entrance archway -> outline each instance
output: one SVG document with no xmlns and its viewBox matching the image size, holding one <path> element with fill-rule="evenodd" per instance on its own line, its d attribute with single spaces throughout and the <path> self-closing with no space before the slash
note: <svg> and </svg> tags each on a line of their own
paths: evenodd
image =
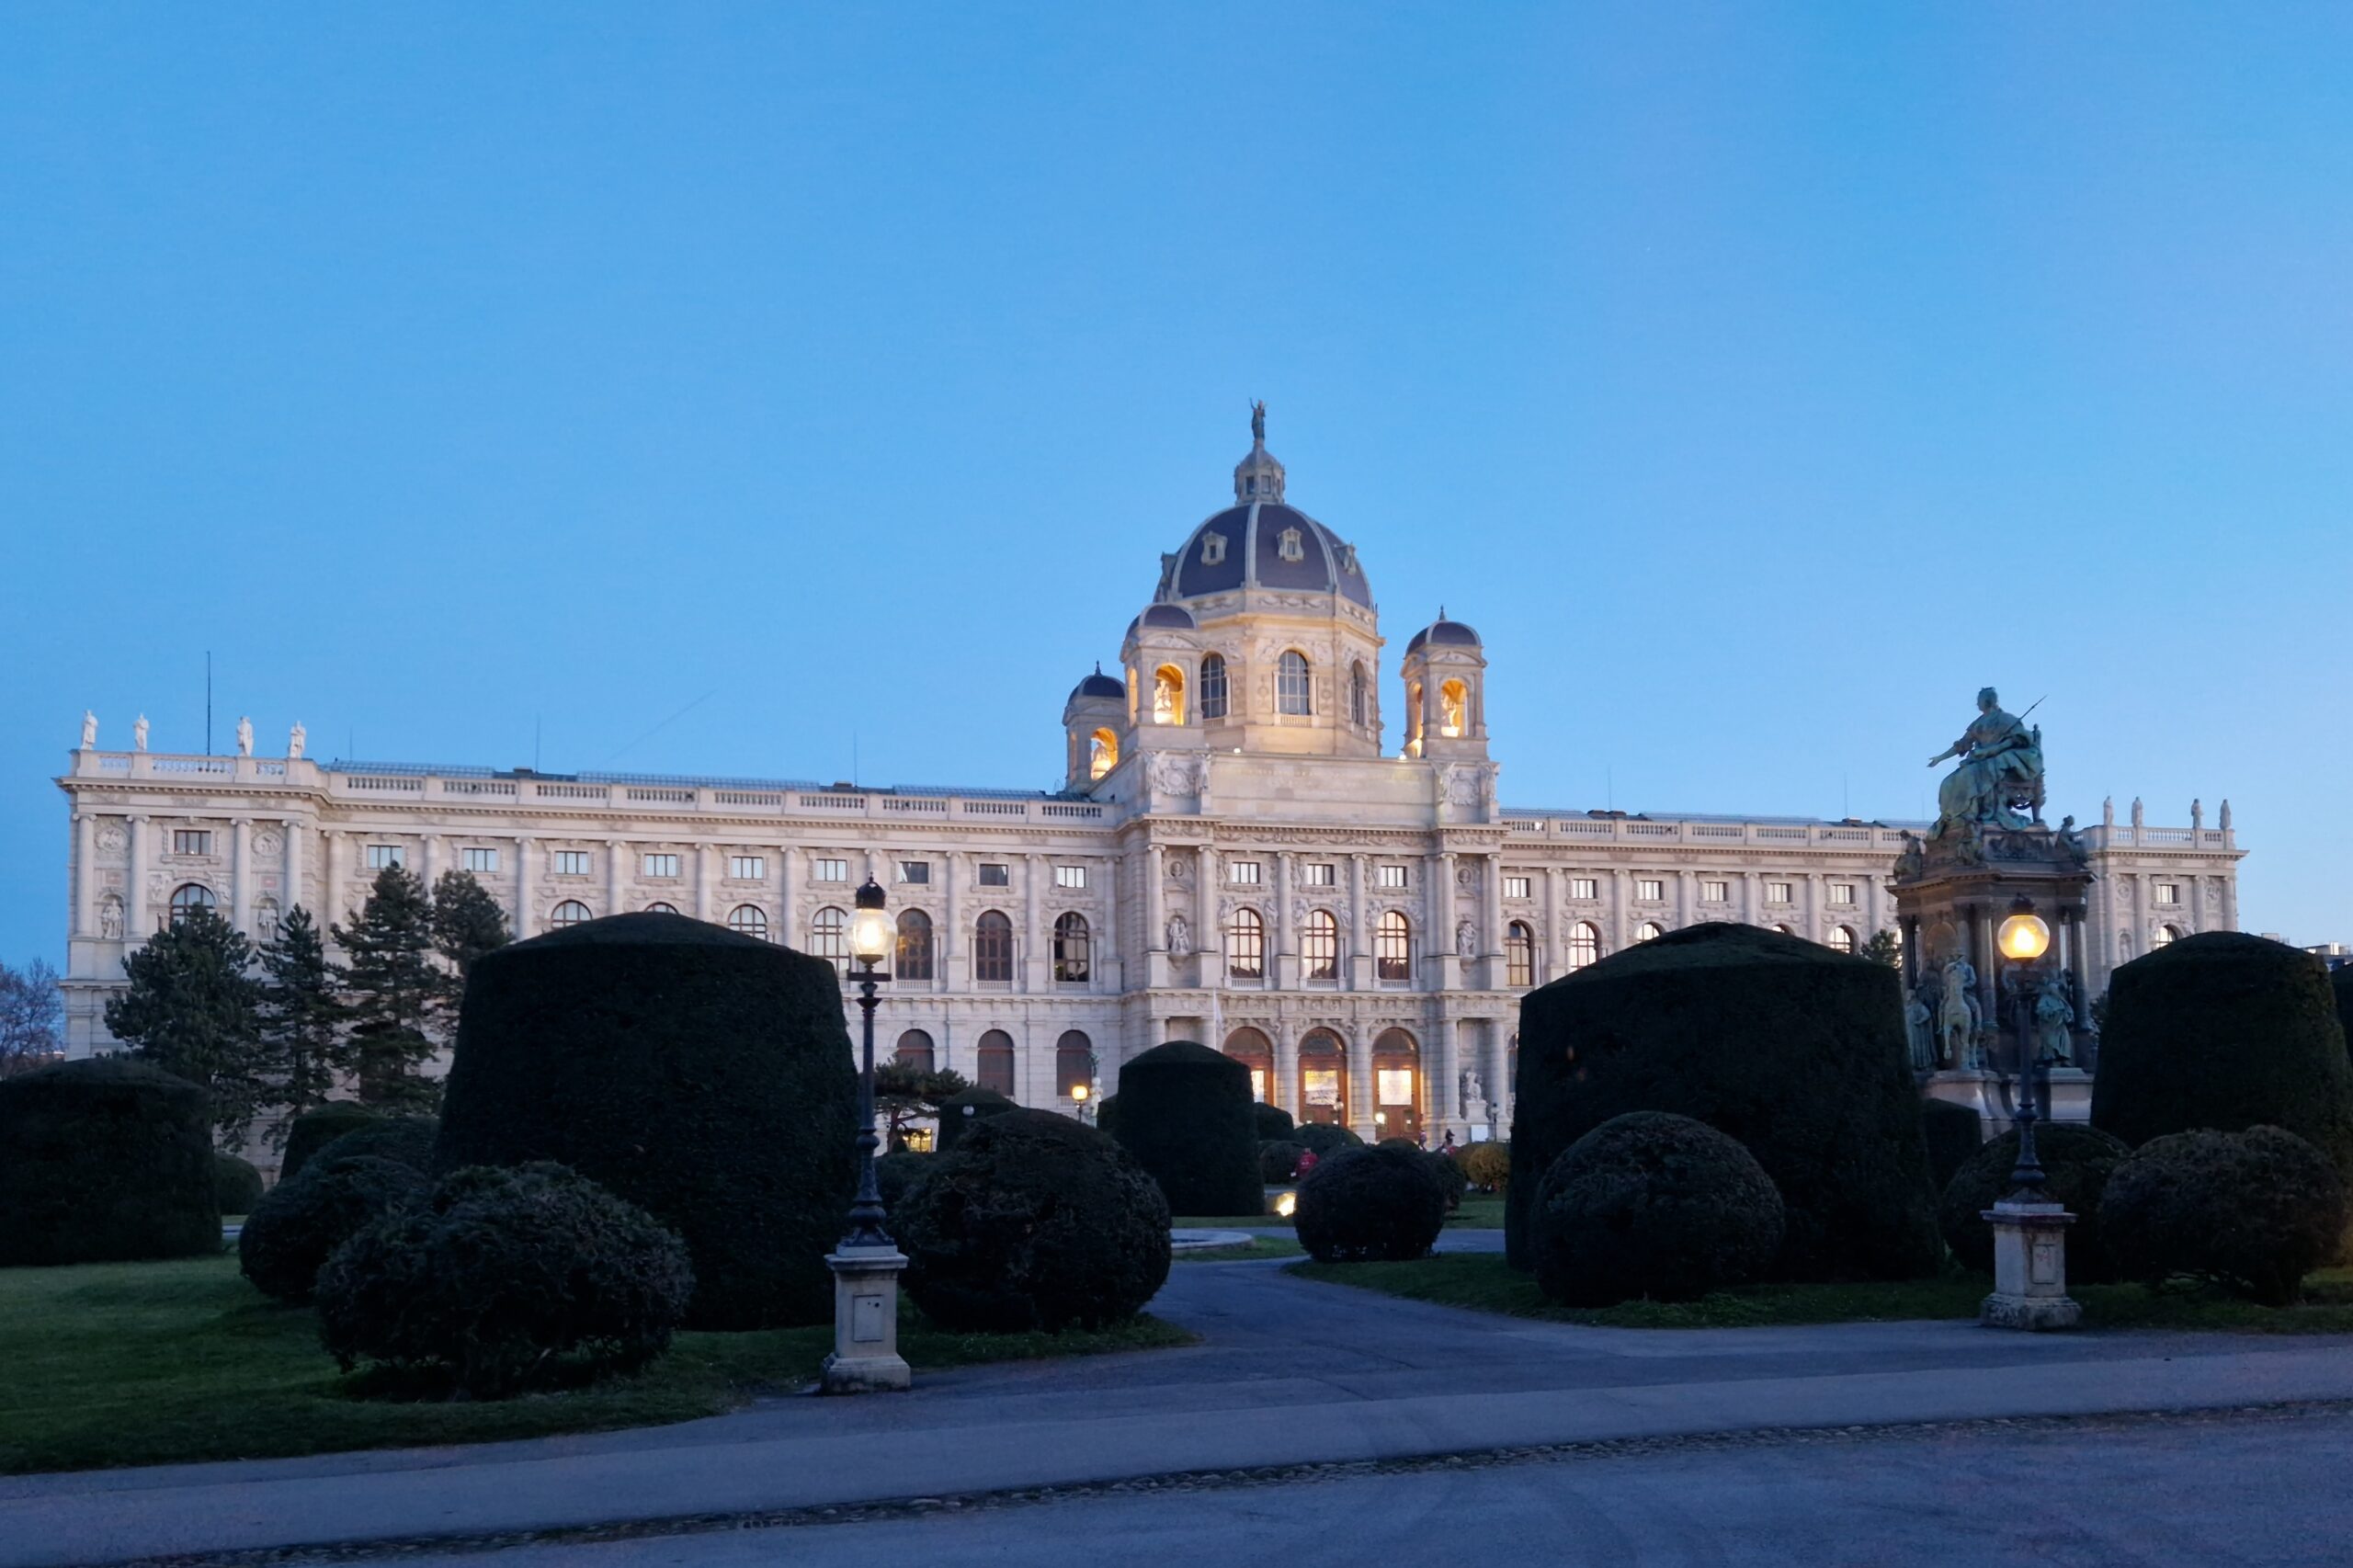
<svg viewBox="0 0 2353 1568">
<path fill-rule="evenodd" d="M 1347 1125 L 1347 1051 L 1344 1042 L 1332 1030 L 1318 1028 L 1303 1036 L 1299 1047 L 1297 1121 Z"/>
<path fill-rule="evenodd" d="M 1271 1042 L 1264 1033 L 1255 1028 L 1242 1027 L 1230 1032 L 1222 1046 L 1223 1053 L 1241 1062 L 1249 1070 L 1254 1099 L 1261 1103 L 1273 1104 L 1274 1057 Z"/>
<path fill-rule="evenodd" d="M 1381 1137 L 1417 1138 L 1421 1131 L 1421 1086 L 1418 1044 L 1407 1031 L 1394 1028 L 1382 1031 L 1373 1042 L 1372 1061 L 1377 1131 Z"/>
</svg>

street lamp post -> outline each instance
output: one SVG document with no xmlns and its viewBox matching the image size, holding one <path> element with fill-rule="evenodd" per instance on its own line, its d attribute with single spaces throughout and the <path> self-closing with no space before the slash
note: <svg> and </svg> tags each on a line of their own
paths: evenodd
<svg viewBox="0 0 2353 1568">
<path fill-rule="evenodd" d="M 1997 943 L 2009 963 L 2019 1093 L 2014 1119 L 2019 1134 L 2018 1153 L 2009 1179 L 2014 1194 L 2038 1198 L 2047 1180 L 2036 1151 L 2035 1130 L 2040 1115 L 2037 1092 L 2040 1063 L 2033 1038 L 2033 1001 L 2029 989 L 2035 962 L 2048 950 L 2050 926 L 2034 912 L 2030 901 L 2020 897 L 1999 929 Z"/>
<path fill-rule="evenodd" d="M 1981 1322 L 1992 1326 L 2035 1330 L 2069 1328 L 2080 1323 L 2081 1307 L 2065 1293 L 2064 1233 L 2075 1218 L 2045 1194 L 2046 1176 L 2036 1153 L 2038 1053 L 2032 1039 L 2033 1006 L 2029 990 L 2034 966 L 2048 949 L 2051 931 L 2026 897 L 2018 898 L 1999 930 L 1996 946 L 2010 963 L 2020 1091 L 2015 1119 L 2019 1137 L 2018 1153 L 2010 1176 L 2011 1190 L 1983 1214 L 1995 1232 L 1995 1288 L 1981 1305 Z"/>
<path fill-rule="evenodd" d="M 880 1138 L 875 1126 L 874 1046 L 877 985 L 892 977 L 879 967 L 891 951 L 893 928 L 886 912 L 883 890 L 870 877 L 858 891 L 848 936 L 863 1022 L 858 1107 L 858 1190 L 848 1214 L 848 1233 L 827 1260 L 835 1276 L 835 1346 L 822 1369 L 821 1390 L 828 1394 L 904 1390 L 911 1385 L 911 1369 L 896 1349 L 898 1276 L 908 1261 L 888 1234 L 874 1168 Z"/>
</svg>

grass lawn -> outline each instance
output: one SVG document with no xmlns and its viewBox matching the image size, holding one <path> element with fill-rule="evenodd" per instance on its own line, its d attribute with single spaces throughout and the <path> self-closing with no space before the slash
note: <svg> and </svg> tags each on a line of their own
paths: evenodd
<svg viewBox="0 0 2353 1568">
<path fill-rule="evenodd" d="M 682 1333 L 669 1354 L 641 1373 L 575 1391 L 488 1403 L 402 1403 L 359 1399 L 319 1346 L 312 1312 L 270 1302 L 242 1279 L 233 1256 L 191 1261 L 0 1270 L 0 1473 L 78 1469 L 492 1440 L 674 1422 L 724 1413 L 760 1392 L 791 1391 L 813 1380 L 832 1342 L 831 1326 L 738 1334 Z M 990 1361 L 1169 1346 L 1191 1342 L 1184 1331 L 1148 1316 L 1106 1332 L 1005 1335 L 946 1334 L 904 1308 L 900 1348 L 918 1371 Z"/>
<path fill-rule="evenodd" d="M 1447 1218 L 1449 1228 L 1500 1230 L 1504 1227 L 1505 1199 L 1500 1193 L 1493 1194 L 1472 1191 L 1464 1194 L 1455 1211 Z"/>
<path fill-rule="evenodd" d="M 1631 1302 L 1598 1309 L 1563 1308 L 1545 1300 L 1530 1276 L 1513 1271 L 1498 1255 L 1448 1255 L 1403 1263 L 1298 1263 L 1291 1270 L 1309 1278 L 1373 1290 L 1424 1301 L 1551 1321 L 1613 1327 L 1664 1328 L 1743 1327 L 1826 1323 L 1973 1318 L 1992 1282 L 1986 1277 L 1957 1274 L 1920 1281 L 1831 1285 L 1769 1285 L 1716 1293 L 1689 1303 Z M 2140 1285 L 2080 1286 L 2072 1292 L 2085 1307 L 2086 1325 L 2293 1333 L 2353 1333 L 2353 1270 L 2333 1269 L 2308 1278 L 2305 1305 L 2290 1310 L 2267 1309 L 2201 1290 L 2151 1290 Z"/>
<path fill-rule="evenodd" d="M 1290 1235 L 1263 1235 L 1254 1237 L 1247 1243 L 1233 1246 L 1176 1253 L 1173 1256 L 1174 1263 L 1233 1261 L 1268 1257 L 1299 1257 L 1304 1256 L 1304 1249 Z"/>
</svg>

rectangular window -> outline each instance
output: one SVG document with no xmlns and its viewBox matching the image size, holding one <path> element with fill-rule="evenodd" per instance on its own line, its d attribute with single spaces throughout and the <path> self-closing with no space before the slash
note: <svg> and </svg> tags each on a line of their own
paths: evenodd
<svg viewBox="0 0 2353 1568">
<path fill-rule="evenodd" d="M 1793 884 L 1787 881 L 1769 881 L 1765 884 L 1765 896 L 1768 903 L 1785 904 L 1793 903 Z"/>
<path fill-rule="evenodd" d="M 730 856 L 728 876 L 733 880 L 765 881 L 765 858 L 760 856 Z"/>
<path fill-rule="evenodd" d="M 903 884 L 916 885 L 928 885 L 930 879 L 930 865 L 926 860 L 899 861 L 897 868 L 897 881 Z"/>
<path fill-rule="evenodd" d="M 1261 863 L 1255 860 L 1238 860 L 1228 863 L 1228 879 L 1231 883 L 1241 885 L 1256 885 L 1261 882 Z"/>
<path fill-rule="evenodd" d="M 1729 903 L 1729 883 L 1725 881 L 1704 881 L 1701 885 L 1701 895 L 1704 902 L 1718 903 Z"/>
<path fill-rule="evenodd" d="M 173 850 L 176 854 L 197 855 L 209 855 L 211 851 L 211 833 L 208 830 L 176 830 L 173 831 Z"/>
<path fill-rule="evenodd" d="M 1058 865 L 1054 869 L 1054 886 L 1063 889 L 1084 889 L 1086 885 L 1086 868 L 1083 865 Z"/>
<path fill-rule="evenodd" d="M 837 858 L 819 858 L 815 860 L 813 880 L 819 882 L 845 882 L 848 880 L 847 860 Z"/>
<path fill-rule="evenodd" d="M 1665 882 L 1658 879 L 1637 879 L 1635 885 L 1635 895 L 1638 900 L 1652 902 L 1663 901 L 1665 897 Z"/>
<path fill-rule="evenodd" d="M 1833 883 L 1828 886 L 1828 903 L 1833 905 L 1852 906 L 1856 902 L 1856 888 L 1854 884 Z"/>
<path fill-rule="evenodd" d="M 1573 899 L 1594 900 L 1598 898 L 1598 887 L 1597 879 L 1588 878 L 1571 878 L 1570 882 L 1570 895 Z"/>
<path fill-rule="evenodd" d="M 367 867 L 371 869 L 398 869 L 404 867 L 404 846 L 396 845 L 371 845 L 367 846 Z"/>
<path fill-rule="evenodd" d="M 2157 882 L 2155 886 L 2155 900 L 2159 904 L 2172 905 L 2178 904 L 2180 901 L 2180 890 L 2178 882 Z"/>
<path fill-rule="evenodd" d="M 554 851 L 552 857 L 554 873 L 558 875 L 570 875 L 585 876 L 590 874 L 590 852 L 575 850 Z"/>
<path fill-rule="evenodd" d="M 1531 897 L 1531 878 L 1524 875 L 1506 875 L 1504 879 L 1504 896 L 1512 899 L 1525 900 Z"/>
<path fill-rule="evenodd" d="M 1382 888 L 1392 889 L 1402 889 L 1408 886 L 1408 868 L 1402 864 L 1383 864 L 1378 868 L 1378 885 Z"/>
<path fill-rule="evenodd" d="M 676 879 L 681 875 L 681 857 L 674 853 L 646 853 L 642 856 L 642 875 L 648 878 Z"/>
<path fill-rule="evenodd" d="M 470 873 L 495 873 L 499 869 L 499 851 L 494 847 L 468 847 L 463 850 L 463 869 Z"/>
<path fill-rule="evenodd" d="M 1303 885 L 1313 887 L 1330 887 L 1336 885 L 1336 866 L 1330 863 L 1304 863 L 1302 868 Z"/>
<path fill-rule="evenodd" d="M 978 868 L 978 885 L 984 887 L 1010 887 L 1009 866 L 1004 863 L 981 863 Z"/>
</svg>

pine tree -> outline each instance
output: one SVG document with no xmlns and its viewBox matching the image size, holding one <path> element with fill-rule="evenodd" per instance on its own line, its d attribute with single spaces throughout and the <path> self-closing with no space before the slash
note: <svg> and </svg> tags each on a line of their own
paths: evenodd
<svg viewBox="0 0 2353 1568">
<path fill-rule="evenodd" d="M 261 1055 L 270 1081 L 269 1104 L 285 1112 L 267 1135 L 271 1148 L 282 1150 L 294 1117 L 329 1099 L 341 1076 L 350 1070 L 352 1053 L 340 1029 L 347 1013 L 335 992 L 335 972 L 328 961 L 318 925 L 307 910 L 297 904 L 287 912 L 276 938 L 262 949 L 259 959 L 265 976 L 260 1006 Z"/>
<path fill-rule="evenodd" d="M 429 1112 L 438 1104 L 439 1084 L 419 1071 L 438 1048 L 433 1032 L 447 1006 L 452 978 L 436 960 L 431 903 L 422 881 L 397 866 L 381 870 L 354 924 L 330 927 L 347 960 L 335 969 L 350 1026 L 347 1040 L 360 1102 L 390 1111 Z"/>
<path fill-rule="evenodd" d="M 224 1142 L 239 1141 L 270 1095 L 259 1031 L 260 986 L 249 972 L 254 952 L 247 939 L 210 908 L 195 908 L 184 912 L 123 961 L 130 984 L 107 1003 L 104 1020 L 114 1036 L 131 1045 L 133 1055 L 210 1090 L 214 1122 Z"/>
<path fill-rule="evenodd" d="M 444 871 L 435 883 L 432 919 L 437 951 L 452 966 L 458 982 L 456 992 L 461 994 L 464 980 L 477 957 L 508 944 L 511 935 L 503 908 L 468 870 Z"/>
<path fill-rule="evenodd" d="M 1883 929 L 1876 932 L 1863 944 L 1858 955 L 1900 970 L 1903 962 L 1901 938 L 1892 930 Z"/>
<path fill-rule="evenodd" d="M 885 1149 L 896 1150 L 905 1147 L 911 1121 L 917 1118 L 937 1116 L 940 1101 L 971 1087 L 961 1075 L 950 1070 L 930 1071 L 892 1061 L 876 1062 L 874 1083 L 875 1103 L 885 1125 Z"/>
</svg>

